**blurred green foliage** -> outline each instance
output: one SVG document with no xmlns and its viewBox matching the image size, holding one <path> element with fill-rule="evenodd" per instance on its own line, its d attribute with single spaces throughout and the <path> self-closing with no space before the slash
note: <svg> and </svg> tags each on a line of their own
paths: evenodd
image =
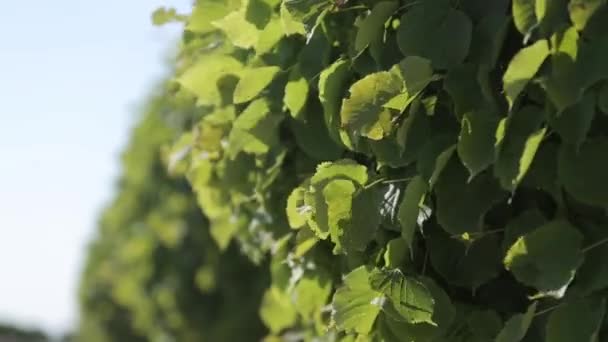
<svg viewBox="0 0 608 342">
<path fill-rule="evenodd" d="M 170 90 L 162 86 L 160 94 L 154 95 L 147 103 L 127 149 L 123 155 L 123 173 L 118 184 L 116 198 L 104 212 L 99 222 L 98 235 L 92 244 L 84 273 L 80 292 L 82 312 L 78 341 L 236 341 L 261 336 L 264 330 L 257 316 L 257 308 L 261 299 L 261 292 L 267 285 L 267 275 L 242 256 L 234 245 L 222 253 L 209 234 L 207 219 L 203 216 L 186 181 L 180 177 L 171 176 L 163 163 L 161 148 L 176 137 L 190 122 L 190 102 L 171 99 L 166 92 Z"/>
</svg>

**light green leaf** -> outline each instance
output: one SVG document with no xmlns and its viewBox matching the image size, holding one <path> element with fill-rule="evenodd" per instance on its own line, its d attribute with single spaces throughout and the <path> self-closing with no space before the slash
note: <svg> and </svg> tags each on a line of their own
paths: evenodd
<svg viewBox="0 0 608 342">
<path fill-rule="evenodd" d="M 338 329 L 348 332 L 354 332 L 365 335 L 370 333 L 379 314 L 381 309 L 383 294 L 377 291 L 373 290 L 369 283 L 369 272 L 363 265 L 348 274 L 344 279 L 344 284 L 334 294 L 332 305 L 334 310 L 332 315 Z"/>
<path fill-rule="evenodd" d="M 355 49 L 358 51 L 365 49 L 371 42 L 382 39 L 386 21 L 394 14 L 399 4 L 393 1 L 382 1 L 375 4 L 369 15 L 363 19 L 357 31 L 355 42 Z"/>
<path fill-rule="evenodd" d="M 606 4 L 606 0 L 570 0 L 568 7 L 571 20 L 577 30 L 582 31 L 585 27 L 588 21 L 592 16 L 598 8 Z"/>
<path fill-rule="evenodd" d="M 608 182 L 606 182 L 606 175 L 608 175 L 608 161 L 605 157 L 608 150 L 608 140 L 601 138 L 595 138 L 587 141 L 577 150 L 574 146 L 562 145 L 559 155 L 558 164 L 558 178 L 568 193 L 581 202 L 606 208 L 608 205 Z"/>
<path fill-rule="evenodd" d="M 305 35 L 306 31 L 303 23 L 295 20 L 287 8 L 285 2 L 281 2 L 280 12 L 281 24 L 286 35 L 290 36 L 296 34 Z"/>
<path fill-rule="evenodd" d="M 329 182 L 323 189 L 323 195 L 327 208 L 328 225 L 329 225 L 331 239 L 336 244 L 337 250 L 342 250 L 342 244 L 343 238 L 353 229 L 352 210 L 352 203 L 356 190 L 355 184 L 350 180 L 338 179 Z"/>
<path fill-rule="evenodd" d="M 312 210 L 306 208 L 304 201 L 305 190 L 306 191 L 305 187 L 297 187 L 292 191 L 287 200 L 286 212 L 289 224 L 291 228 L 296 229 L 303 227 L 306 223 L 306 216 L 305 214 L 306 210 Z"/>
<path fill-rule="evenodd" d="M 297 319 L 297 313 L 288 295 L 276 287 L 272 286 L 266 292 L 263 297 L 259 313 L 261 318 L 264 323 L 272 332 L 277 333 L 284 329 L 293 325 Z"/>
<path fill-rule="evenodd" d="M 548 223 L 521 237 L 513 244 L 507 253 L 504 262 L 505 267 L 522 283 L 534 287 L 542 293 L 557 292 L 560 297 L 559 291 L 569 284 L 582 260 L 582 256 L 580 250 L 583 236 L 567 221 L 557 220 Z"/>
<path fill-rule="evenodd" d="M 421 177 L 417 176 L 407 185 L 403 199 L 399 208 L 398 218 L 402 228 L 401 232 L 404 240 L 406 241 L 408 248 L 411 248 L 417 227 L 418 218 L 420 213 L 420 207 L 424 199 L 428 186 L 425 180 Z"/>
<path fill-rule="evenodd" d="M 513 107 L 514 102 L 529 82 L 536 74 L 546 58 L 549 54 L 549 46 L 547 40 L 539 40 L 532 45 L 521 49 L 513 58 L 510 62 L 508 67 L 503 77 L 503 87 L 510 107 Z"/>
<path fill-rule="evenodd" d="M 308 97 L 309 89 L 308 82 L 302 75 L 297 65 L 290 73 L 288 82 L 285 88 L 284 102 L 292 117 L 299 118 L 303 111 Z"/>
<path fill-rule="evenodd" d="M 239 1 L 197 1 L 193 9 L 185 29 L 198 34 L 205 34 L 217 30 L 217 28 L 212 25 L 212 22 L 222 18 L 232 11 L 238 9 Z"/>
<path fill-rule="evenodd" d="M 198 105 L 219 105 L 222 101 L 222 96 L 218 87 L 218 81 L 223 78 L 229 76 L 234 76 L 239 75 L 242 68 L 242 64 L 234 58 L 227 56 L 222 56 L 210 55 L 199 58 L 192 66 L 187 69 L 178 77 L 177 81 L 185 88 L 197 96 Z"/>
<path fill-rule="evenodd" d="M 415 5 L 402 16 L 397 34 L 397 40 L 400 49 L 405 56 L 419 56 L 429 59 L 436 69 L 446 69 L 461 63 L 468 54 L 471 40 L 472 28 L 472 23 L 465 13 L 450 7 L 448 1 L 442 0 L 432 0 Z"/>
<path fill-rule="evenodd" d="M 232 216 L 223 217 L 215 219 L 210 221 L 210 233 L 220 249 L 221 250 L 225 250 L 228 246 L 234 236 L 241 228 L 246 227 L 246 222 L 243 221 L 242 217 L 237 217 L 230 215 Z"/>
<path fill-rule="evenodd" d="M 255 48 L 256 54 L 260 56 L 270 52 L 279 42 L 285 35 L 283 27 L 281 22 L 279 19 L 273 18 L 264 28 L 260 33 Z"/>
<path fill-rule="evenodd" d="M 349 179 L 355 182 L 358 186 L 362 186 L 367 183 L 368 177 L 367 169 L 364 165 L 363 166 L 352 160 L 345 159 L 332 162 L 325 162 L 318 165 L 316 172 L 311 179 L 311 184 L 314 186 L 330 180 L 339 178 L 344 179 Z"/>
<path fill-rule="evenodd" d="M 275 66 L 266 66 L 268 67 L 248 68 L 243 71 L 234 93 L 234 103 L 242 103 L 250 101 L 259 95 L 272 81 L 280 71 L 280 68 Z"/>
<path fill-rule="evenodd" d="M 435 302 L 428 288 L 421 282 L 411 277 L 407 277 L 397 268 L 392 270 L 376 270 L 370 274 L 370 283 L 374 289 L 385 294 L 387 300 L 383 304 L 383 310 L 392 318 L 401 321 L 413 324 L 421 323 L 436 324 L 432 319 Z"/>
<path fill-rule="evenodd" d="M 272 13 L 271 7 L 265 2 L 261 0 L 243 0 L 240 9 L 232 12 L 220 19 L 212 22 L 212 25 L 222 30 L 226 35 L 233 45 L 244 49 L 248 49 L 256 46 L 261 33 L 269 21 Z"/>
<path fill-rule="evenodd" d="M 279 115 L 271 113 L 268 103 L 265 99 L 257 99 L 249 104 L 249 106 L 238 116 L 230 133 L 228 151 L 229 155 L 233 158 L 241 151 L 253 154 L 264 154 L 268 152 L 270 147 L 278 144 L 278 125 L 283 118 Z"/>
<path fill-rule="evenodd" d="M 321 314 L 321 310 L 325 305 L 332 291 L 332 284 L 328 275 L 322 270 L 315 270 L 315 272 L 308 272 L 302 277 L 293 290 L 292 295 L 295 308 L 305 321 L 313 321 L 316 317 Z"/>
<path fill-rule="evenodd" d="M 152 23 L 155 25 L 163 25 L 170 22 L 181 21 L 185 20 L 184 16 L 178 14 L 174 8 L 169 8 L 161 7 L 157 9 L 152 13 Z"/>
<path fill-rule="evenodd" d="M 284 0 L 283 4 L 285 8 L 291 15 L 291 20 L 303 25 L 307 34 L 310 34 L 316 26 L 318 19 L 332 4 L 331 0 Z"/>
<path fill-rule="evenodd" d="M 544 114 L 540 108 L 528 106 L 511 113 L 504 124 L 504 130 L 498 130 L 496 139 L 497 143 L 497 158 L 494 170 L 496 175 L 500 181 L 503 188 L 513 192 L 526 174 L 532 162 L 546 131 L 546 128 L 538 128 L 544 118 Z"/>
<path fill-rule="evenodd" d="M 605 313 L 606 300 L 603 298 L 595 298 L 591 297 L 577 300 L 573 302 L 567 303 L 555 309 L 549 316 L 546 328 L 546 342 L 556 342 L 600 341 L 599 332 L 603 324 Z"/>
<path fill-rule="evenodd" d="M 513 20 L 515 25 L 519 32 L 526 36 L 530 34 L 532 30 L 538 26 L 539 19 L 537 18 L 536 11 L 537 5 L 543 0 L 513 0 L 512 4 L 512 8 Z"/>
<path fill-rule="evenodd" d="M 363 136 L 375 140 L 379 140 L 388 135 L 393 127 L 391 121 L 393 114 L 390 110 L 383 107 L 389 100 L 401 92 L 403 88 L 403 80 L 399 76 L 392 72 L 379 72 L 368 75 L 351 86 L 349 98 L 345 99 L 343 102 L 340 116 L 342 125 L 352 136 Z"/>
<path fill-rule="evenodd" d="M 498 342 L 520 342 L 525 336 L 528 330 L 536 312 L 537 302 L 532 303 L 524 314 L 516 314 L 509 319 L 506 323 L 504 327 L 500 332 L 497 337 L 495 341 Z"/>
</svg>

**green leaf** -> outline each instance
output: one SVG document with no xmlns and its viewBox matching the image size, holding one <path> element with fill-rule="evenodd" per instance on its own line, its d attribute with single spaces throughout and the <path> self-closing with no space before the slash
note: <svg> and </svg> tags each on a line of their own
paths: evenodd
<svg viewBox="0 0 608 342">
<path fill-rule="evenodd" d="M 557 107 L 558 115 L 562 113 L 565 109 L 575 104 L 580 100 L 584 90 L 581 80 L 582 73 L 578 65 L 579 43 L 579 34 L 573 26 L 564 30 L 561 30 L 552 35 L 550 40 L 553 52 L 550 57 L 550 73 L 540 79 L 540 83 L 553 103 Z"/>
<path fill-rule="evenodd" d="M 253 154 L 266 154 L 272 146 L 278 145 L 278 126 L 283 117 L 279 115 L 271 113 L 269 105 L 265 99 L 257 99 L 249 104 L 249 106 L 238 116 L 230 133 L 228 151 L 229 155 L 233 158 L 241 151 Z"/>
<path fill-rule="evenodd" d="M 332 4 L 331 0 L 284 0 L 283 4 L 285 8 L 290 14 L 293 21 L 300 23 L 303 25 L 307 34 L 311 34 L 316 26 L 317 26 L 318 20 L 328 9 Z"/>
<path fill-rule="evenodd" d="M 496 139 L 495 134 L 498 126 L 499 120 L 498 116 L 493 112 L 489 110 L 475 110 L 464 114 L 461 124 L 461 129 L 457 146 L 458 154 L 463 163 L 467 167 L 471 179 L 492 164 L 495 160 L 495 149 L 494 147 Z"/>
<path fill-rule="evenodd" d="M 326 304 L 332 291 L 332 284 L 328 275 L 321 270 L 316 270 L 313 272 L 306 272 L 302 278 L 299 281 L 293 290 L 294 306 L 297 311 L 304 319 L 309 321 L 313 320 L 316 316 L 321 314 L 321 310 Z"/>
<path fill-rule="evenodd" d="M 570 18 L 577 30 L 582 31 L 585 27 L 588 21 L 596 11 L 602 6 L 606 4 L 606 0 L 570 0 L 568 7 Z"/>
<path fill-rule="evenodd" d="M 573 146 L 563 144 L 559 152 L 558 167 L 558 178 L 568 193 L 581 202 L 606 208 L 608 205 L 608 184 L 605 180 L 608 170 L 608 162 L 605 157 L 608 146 L 608 140 L 601 138 L 587 140 L 578 150 Z"/>
<path fill-rule="evenodd" d="M 553 129 L 559 133 L 563 141 L 576 147 L 577 148 L 584 142 L 590 129 L 595 116 L 596 104 L 595 94 L 589 91 L 582 99 L 582 100 L 573 106 L 568 108 L 558 116 L 550 120 L 550 124 Z"/>
<path fill-rule="evenodd" d="M 449 329 L 454 319 L 456 312 L 447 294 L 432 280 L 428 278 L 422 278 L 421 282 L 426 286 L 435 302 L 433 309 L 433 314 L 432 319 L 437 325 L 426 323 L 411 324 L 406 322 L 396 320 L 385 314 L 382 315 L 378 321 L 377 329 L 382 337 L 387 342 L 418 341 L 444 341 L 438 337 Z"/>
<path fill-rule="evenodd" d="M 483 99 L 482 89 L 477 79 L 477 66 L 470 64 L 463 64 L 453 68 L 447 73 L 444 83 L 444 87 L 451 97 L 454 104 L 457 117 L 461 118 L 464 114 L 474 110 L 480 110 L 488 106 L 479 100 Z"/>
<path fill-rule="evenodd" d="M 503 197 L 503 193 L 495 180 L 487 174 L 481 174 L 469 182 L 469 177 L 466 170 L 459 162 L 457 158 L 452 157 L 443 170 L 435 186 L 435 190 L 437 205 L 436 212 L 438 221 L 444 230 L 452 234 L 460 235 L 464 233 L 472 233 L 481 231 L 484 214 L 498 201 Z"/>
<path fill-rule="evenodd" d="M 198 105 L 219 105 L 222 101 L 222 96 L 218 87 L 218 81 L 226 77 L 239 75 L 243 65 L 237 60 L 228 56 L 222 56 L 210 55 L 199 58 L 192 66 L 187 69 L 178 77 L 177 81 L 185 88 L 197 96 Z"/>
<path fill-rule="evenodd" d="M 292 117 L 299 118 L 302 114 L 307 101 L 309 90 L 308 82 L 302 75 L 297 65 L 290 73 L 288 82 L 285 88 L 284 102 Z"/>
<path fill-rule="evenodd" d="M 311 179 L 311 184 L 314 186 L 326 181 L 339 178 L 345 179 L 349 179 L 355 182 L 358 186 L 362 186 L 366 184 L 368 180 L 367 168 L 363 165 L 361 165 L 354 161 L 346 159 L 331 162 L 327 162 L 319 164 L 315 173 Z"/>
<path fill-rule="evenodd" d="M 538 26 L 539 22 L 536 13 L 536 6 L 544 0 L 514 0 L 512 3 L 512 8 L 513 20 L 515 25 L 519 32 L 526 36 L 530 34 L 532 30 Z"/>
<path fill-rule="evenodd" d="M 423 323 L 427 323 L 433 325 L 437 324 L 432 319 L 435 302 L 428 288 L 421 282 L 413 278 L 407 277 L 397 268 L 392 270 L 376 270 L 370 274 L 370 283 L 374 289 L 385 294 L 387 300 L 383 304 L 383 310 L 394 319 L 412 324 Z"/>
<path fill-rule="evenodd" d="M 338 180 L 343 180 L 350 181 L 357 189 L 363 186 L 367 181 L 368 177 L 366 167 L 358 164 L 350 160 L 338 160 L 340 161 L 322 163 L 318 166 L 316 172 L 311 179 L 309 188 L 305 194 L 304 200 L 307 207 L 311 209 L 306 213 L 307 217 L 307 222 L 314 233 L 321 239 L 325 239 L 330 235 L 331 229 L 329 221 L 329 209 L 324 194 L 324 188 L 333 181 Z M 346 241 L 346 248 L 351 247 L 351 244 L 365 243 L 358 239 L 360 238 L 366 239 L 367 233 L 372 229 L 374 230 L 378 227 L 366 226 L 361 232 L 357 232 L 355 227 L 348 226 L 346 231 L 343 230 L 339 231 L 334 235 L 334 242 L 341 242 Z M 358 224 L 365 224 L 366 220 L 358 221 L 353 217 L 351 221 L 344 223 L 347 225 L 351 222 L 355 222 Z M 372 217 L 379 217 L 379 210 L 374 210 Z M 335 236 L 338 236 L 341 240 L 335 240 Z M 352 240 L 354 233 L 356 238 Z"/>
<path fill-rule="evenodd" d="M 244 49 L 248 49 L 257 45 L 261 32 L 269 22 L 272 12 L 271 7 L 265 2 L 261 0 L 243 0 L 240 9 L 232 12 L 220 19 L 212 22 L 212 25 L 222 30 L 226 35 L 233 45 Z"/>
<path fill-rule="evenodd" d="M 516 314 L 509 319 L 506 323 L 504 327 L 500 332 L 497 337 L 495 341 L 498 342 L 520 342 L 525 336 L 528 330 L 536 312 L 537 302 L 532 303 L 524 314 Z"/>
<path fill-rule="evenodd" d="M 469 288 L 476 289 L 481 285 L 498 276 L 502 268 L 501 263 L 502 253 L 500 249 L 500 243 L 495 234 L 489 234 L 481 237 L 471 242 L 468 246 L 464 243 L 450 236 L 442 231 L 438 230 L 433 232 L 427 237 L 428 249 L 431 263 L 433 267 L 448 283 Z"/>
<path fill-rule="evenodd" d="M 358 52 L 364 49 L 371 43 L 378 40 L 381 40 L 383 35 L 386 21 L 394 14 L 399 4 L 394 1 L 382 1 L 375 4 L 369 15 L 363 19 L 357 31 L 355 42 L 355 48 Z"/>
<path fill-rule="evenodd" d="M 585 251 L 585 259 L 582 265 L 577 271 L 576 278 L 571 291 L 579 295 L 587 295 L 597 291 L 602 291 L 608 287 L 608 265 L 605 261 L 608 256 L 608 244 L 605 242 L 608 237 L 606 233 L 606 228 L 604 224 L 599 225 L 588 223 L 586 229 L 585 236 L 590 241 L 594 241 L 591 248 L 587 247 Z"/>
<path fill-rule="evenodd" d="M 279 42 L 285 35 L 281 21 L 279 19 L 273 18 L 264 28 L 260 33 L 257 42 L 255 46 L 255 50 L 257 55 L 263 55 L 269 53 Z"/>
<path fill-rule="evenodd" d="M 170 8 L 160 7 L 153 12 L 152 17 L 152 24 L 159 26 L 171 22 L 184 20 L 183 16 L 179 15 L 174 8 Z"/>
<path fill-rule="evenodd" d="M 286 5 L 286 1 L 282 1 L 280 9 L 280 15 L 281 23 L 286 35 L 290 36 L 296 34 L 305 35 L 306 31 L 303 23 L 296 21 L 289 11 Z"/>
<path fill-rule="evenodd" d="M 375 140 L 380 140 L 391 132 L 392 125 L 391 121 L 393 114 L 390 110 L 383 107 L 389 100 L 401 92 L 403 88 L 403 80 L 399 76 L 392 72 L 379 72 L 368 75 L 351 86 L 349 98 L 345 99 L 343 102 L 340 116 L 342 125 L 353 137 L 362 136 Z"/>
<path fill-rule="evenodd" d="M 399 48 L 405 56 L 419 56 L 430 60 L 436 69 L 447 69 L 461 63 L 468 54 L 471 40 L 472 28 L 472 23 L 465 13 L 450 7 L 447 0 L 431 0 L 414 6 L 404 14 L 400 20 L 401 24 L 398 29 L 397 37 Z"/>
<path fill-rule="evenodd" d="M 403 92 L 390 99 L 384 106 L 385 108 L 389 108 L 397 110 L 401 112 L 405 110 L 409 104 L 413 102 L 433 79 L 433 70 L 430 61 L 421 57 L 415 56 L 408 56 L 398 64 L 395 72 L 399 72 L 401 77 L 404 81 L 405 87 Z"/>
<path fill-rule="evenodd" d="M 296 244 L 293 250 L 294 257 L 299 258 L 303 257 L 305 255 L 316 245 L 319 240 L 317 236 L 309 229 L 305 228 L 298 230 L 296 237 Z"/>
<path fill-rule="evenodd" d="M 416 109 L 412 107 L 408 116 L 401 124 L 398 128 L 396 134 L 396 142 L 402 150 L 401 153 L 401 158 L 404 164 L 410 163 L 417 159 L 428 140 L 431 130 L 430 123 L 430 119 L 422 109 Z"/>
<path fill-rule="evenodd" d="M 297 144 L 301 150 L 314 159 L 322 161 L 335 160 L 339 158 L 343 152 L 343 148 L 331 139 L 331 138 L 323 120 L 321 109 L 318 103 L 311 101 L 303 115 L 299 120 L 290 120 L 290 125 Z"/>
<path fill-rule="evenodd" d="M 581 299 L 573 302 L 566 303 L 555 309 L 549 316 L 546 328 L 546 341 L 557 342 L 594 341 L 599 341 L 599 332 L 602 327 L 605 314 L 606 299 L 602 298 L 595 298 L 594 297 Z"/>
<path fill-rule="evenodd" d="M 503 77 L 503 85 L 509 107 L 513 107 L 514 102 L 529 82 L 536 74 L 546 58 L 549 54 L 549 46 L 547 40 L 540 40 L 529 46 L 522 49 L 513 57 Z"/>
<path fill-rule="evenodd" d="M 408 183 L 399 210 L 398 216 L 402 229 L 401 231 L 403 239 L 406 241 L 408 248 L 411 248 L 417 227 L 418 218 L 420 213 L 420 207 L 423 201 L 428 188 L 428 186 L 425 180 L 419 176 L 417 176 Z"/>
<path fill-rule="evenodd" d="M 250 101 L 259 95 L 272 81 L 280 71 L 280 68 L 275 66 L 266 66 L 268 67 L 249 68 L 245 69 L 241 76 L 234 93 L 234 103 L 242 103 Z"/>
<path fill-rule="evenodd" d="M 211 23 L 222 18 L 232 11 L 238 8 L 238 1 L 197 1 L 193 9 L 185 29 L 188 31 L 200 34 L 205 34 L 217 30 L 217 28 Z"/>
<path fill-rule="evenodd" d="M 306 218 L 305 211 L 307 210 L 306 206 L 304 202 L 304 198 L 306 190 L 305 187 L 297 187 L 292 191 L 287 200 L 286 212 L 289 224 L 291 228 L 296 229 L 300 228 L 306 225 Z"/>
<path fill-rule="evenodd" d="M 363 265 L 348 274 L 344 279 L 344 284 L 334 294 L 332 305 L 334 310 L 332 315 L 338 329 L 348 332 L 354 332 L 365 335 L 371 332 L 377 317 L 380 313 L 383 294 L 377 291 L 373 290 L 369 283 L 369 272 Z"/>
<path fill-rule="evenodd" d="M 557 220 L 548 223 L 521 237 L 511 246 L 504 259 L 504 265 L 520 282 L 534 287 L 542 293 L 557 292 L 557 297 L 561 296 L 560 292 L 570 283 L 574 276 L 575 272 L 582 260 L 582 256 L 580 250 L 582 242 L 582 236 L 575 227 L 563 220 Z"/>
<path fill-rule="evenodd" d="M 297 319 L 297 313 L 288 295 L 276 287 L 272 286 L 266 292 L 263 297 L 259 313 L 261 318 L 264 323 L 272 332 L 277 333 L 284 329 L 293 325 Z"/>
<path fill-rule="evenodd" d="M 246 227 L 246 222 L 242 221 L 242 217 L 238 217 L 229 216 L 211 220 L 210 225 L 210 233 L 220 249 L 222 251 L 226 249 L 229 245 L 232 239 L 235 235 L 241 228 Z"/>
<path fill-rule="evenodd" d="M 544 114 L 540 108 L 528 106 L 511 113 L 504 123 L 504 129 L 497 130 L 497 158 L 494 170 L 496 175 L 500 181 L 503 188 L 513 192 L 526 174 L 533 160 L 541 142 L 545 135 L 546 128 L 538 128 L 544 118 Z"/>
<path fill-rule="evenodd" d="M 534 208 L 526 211 L 517 216 L 507 223 L 502 243 L 503 250 L 507 251 L 519 238 L 531 232 L 545 223 L 547 222 L 544 216 L 538 209 Z"/>
<path fill-rule="evenodd" d="M 598 107 L 602 113 L 607 114 L 608 114 L 608 82 L 607 82 L 602 85 L 598 91 L 598 98 L 597 103 L 598 101 Z"/>
<path fill-rule="evenodd" d="M 349 230 L 344 230 L 341 243 L 347 253 L 354 251 L 364 251 L 369 243 L 373 240 L 379 227 L 381 222 L 380 207 L 381 199 L 376 189 L 365 189 L 361 191 L 354 197 L 352 207 L 352 222 Z"/>
<path fill-rule="evenodd" d="M 389 241 L 386 246 L 386 250 L 383 256 L 384 260 L 385 266 L 389 268 L 396 268 L 402 266 L 406 261 L 408 257 L 408 252 L 409 248 L 406 242 L 403 238 L 397 238 Z"/>
<path fill-rule="evenodd" d="M 350 75 L 348 62 L 340 58 L 330 66 L 322 71 L 319 78 L 318 88 L 319 92 L 319 98 L 323 107 L 325 122 L 331 136 L 336 142 L 343 143 L 346 147 L 353 148 L 347 134 L 340 134 L 340 108 L 343 95 L 346 92 L 347 80 Z"/>
<path fill-rule="evenodd" d="M 353 209 L 352 204 L 356 189 L 355 184 L 350 180 L 338 179 L 329 182 L 323 189 L 323 195 L 327 208 L 328 225 L 329 225 L 331 239 L 336 245 L 338 250 L 342 250 L 343 246 L 342 242 L 345 235 L 352 230 L 353 221 L 352 216 Z"/>
</svg>

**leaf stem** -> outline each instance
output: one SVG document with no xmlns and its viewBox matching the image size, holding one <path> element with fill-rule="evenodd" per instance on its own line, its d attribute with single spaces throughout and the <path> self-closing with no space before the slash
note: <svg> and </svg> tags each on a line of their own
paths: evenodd
<svg viewBox="0 0 608 342">
<path fill-rule="evenodd" d="M 582 249 L 582 253 L 586 253 L 591 250 L 602 245 L 606 243 L 608 243 L 608 237 L 605 238 L 600 240 Z"/>
<path fill-rule="evenodd" d="M 536 312 L 534 315 L 534 317 L 536 317 L 552 311 L 556 309 L 565 304 L 565 302 L 561 302 L 561 303 L 555 305 L 540 311 Z"/>
</svg>

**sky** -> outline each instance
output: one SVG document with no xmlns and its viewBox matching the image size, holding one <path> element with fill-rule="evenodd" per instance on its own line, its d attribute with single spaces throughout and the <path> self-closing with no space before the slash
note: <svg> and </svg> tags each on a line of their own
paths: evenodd
<svg viewBox="0 0 608 342">
<path fill-rule="evenodd" d="M 137 118 L 137 109 L 155 83 L 166 74 L 166 61 L 179 34 L 179 25 L 155 27 L 150 22 L 150 13 L 160 5 L 171 6 L 186 12 L 190 7 L 190 0 L 3 0 L 0 12 L 0 322 L 16 323 L 29 327 L 39 327 L 58 334 L 75 327 L 77 320 L 77 286 L 88 243 L 94 235 L 96 221 L 100 212 L 113 196 L 113 186 L 120 172 L 119 156 L 127 141 L 130 129 Z"/>
</svg>

